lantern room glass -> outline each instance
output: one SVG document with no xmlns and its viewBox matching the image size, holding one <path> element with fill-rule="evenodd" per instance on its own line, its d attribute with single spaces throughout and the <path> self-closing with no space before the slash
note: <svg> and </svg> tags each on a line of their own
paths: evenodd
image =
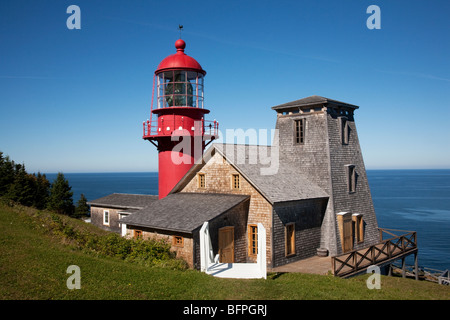
<svg viewBox="0 0 450 320">
<path fill-rule="evenodd" d="M 169 71 L 162 72 L 157 75 L 157 100 L 158 108 L 177 107 L 190 107 L 203 108 L 203 74 L 195 71 L 177 70 L 171 70 Z"/>
</svg>

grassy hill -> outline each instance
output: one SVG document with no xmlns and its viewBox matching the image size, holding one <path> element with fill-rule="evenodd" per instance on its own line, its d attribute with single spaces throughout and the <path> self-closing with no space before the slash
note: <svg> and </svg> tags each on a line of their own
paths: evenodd
<svg viewBox="0 0 450 320">
<path fill-rule="evenodd" d="M 239 300 L 252 299 L 266 300 L 311 299 L 315 300 L 342 299 L 361 299 L 365 300 L 380 299 L 439 299 L 450 300 L 450 288 L 432 283 L 392 277 L 382 277 L 380 290 L 369 290 L 366 286 L 367 275 L 346 280 L 328 276 L 301 274 L 269 274 L 268 279 L 244 280 L 214 278 L 198 271 L 183 269 L 178 262 L 174 263 L 168 262 L 148 264 L 126 260 L 83 248 L 61 232 L 56 232 L 49 222 L 53 214 L 21 206 L 8 206 L 0 202 L 0 300 L 17 299 L 59 300 L 70 299 L 105 299 L 110 300 L 139 299 L 214 299 L 218 300 L 227 299 Z M 81 221 L 61 216 L 59 217 L 72 232 L 95 235 L 97 237 L 107 237 L 108 233 Z M 69 265 L 78 265 L 81 271 L 81 290 L 69 290 L 65 284 L 69 276 L 66 272 Z"/>
</svg>

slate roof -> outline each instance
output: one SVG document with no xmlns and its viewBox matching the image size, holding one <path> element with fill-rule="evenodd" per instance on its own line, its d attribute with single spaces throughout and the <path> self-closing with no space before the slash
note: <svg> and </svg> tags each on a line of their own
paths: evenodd
<svg viewBox="0 0 450 320">
<path fill-rule="evenodd" d="M 272 107 L 273 110 L 280 110 L 295 107 L 309 106 L 321 104 L 332 104 L 344 106 L 349 107 L 354 109 L 358 109 L 359 107 L 358 106 L 339 101 L 332 99 L 327 98 L 320 96 L 315 95 L 297 100 L 279 105 Z"/>
<path fill-rule="evenodd" d="M 190 233 L 202 226 L 205 221 L 209 221 L 246 200 L 250 197 L 246 195 L 219 194 L 203 193 L 184 193 L 178 193 L 170 194 L 164 198 L 154 202 L 150 205 L 126 217 L 120 219 L 120 222 L 136 226 L 151 227 L 151 228 Z"/>
<path fill-rule="evenodd" d="M 158 199 L 157 195 L 128 194 L 118 193 L 115 193 L 87 202 L 87 204 L 96 206 L 113 208 L 126 209 L 141 209 L 151 204 Z"/>
<path fill-rule="evenodd" d="M 214 144 L 214 147 L 248 180 L 272 203 L 278 202 L 316 198 L 325 198 L 329 195 L 319 187 L 310 181 L 302 174 L 298 167 L 294 167 L 284 163 L 278 163 L 278 170 L 272 172 L 266 172 L 269 174 L 261 174 L 271 165 L 262 163 L 260 159 L 260 155 L 267 155 L 268 158 L 272 151 L 272 146 L 245 145 L 233 144 Z"/>
<path fill-rule="evenodd" d="M 309 199 L 318 198 L 327 198 L 330 196 L 318 186 L 308 180 L 301 172 L 298 168 L 286 163 L 278 163 L 277 170 L 267 172 L 270 164 L 261 160 L 260 155 L 265 155 L 269 158 L 272 151 L 272 146 L 266 146 L 235 144 L 223 144 L 213 143 L 209 149 L 205 153 L 204 158 L 208 159 L 217 150 L 245 178 L 271 203 Z M 196 173 L 205 164 L 199 164 L 193 166 L 179 183 L 174 188 L 171 192 L 174 193 L 180 190 L 187 182 L 191 180 Z"/>
</svg>

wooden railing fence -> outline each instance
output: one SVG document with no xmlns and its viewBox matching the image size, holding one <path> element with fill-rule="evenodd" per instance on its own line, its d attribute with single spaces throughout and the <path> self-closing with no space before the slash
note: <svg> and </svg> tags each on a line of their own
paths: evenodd
<svg viewBox="0 0 450 320">
<path fill-rule="evenodd" d="M 355 250 L 336 256 L 332 257 L 332 271 L 335 276 L 344 277 L 350 276 L 358 273 L 366 269 L 372 265 L 376 265 L 401 258 L 413 253 L 417 252 L 417 234 L 413 231 L 409 231 L 390 229 L 379 229 L 380 233 L 380 242 L 364 249 Z M 392 237 L 384 240 L 383 239 L 384 233 Z M 407 232 L 399 236 L 394 233 L 394 232 Z"/>
</svg>

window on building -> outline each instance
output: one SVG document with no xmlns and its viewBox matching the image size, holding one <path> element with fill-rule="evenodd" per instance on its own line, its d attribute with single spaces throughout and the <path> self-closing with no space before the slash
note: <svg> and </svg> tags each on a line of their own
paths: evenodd
<svg viewBox="0 0 450 320">
<path fill-rule="evenodd" d="M 347 144 L 349 143 L 349 127 L 347 119 L 347 117 L 340 117 L 341 126 L 340 124 L 341 130 L 341 143 L 346 145 Z"/>
<path fill-rule="evenodd" d="M 364 227 L 363 216 L 360 214 L 353 214 L 352 216 L 353 220 L 355 233 L 357 242 L 360 243 L 364 241 Z"/>
<path fill-rule="evenodd" d="M 297 119 L 299 120 L 295 120 L 294 139 L 295 144 L 302 144 L 304 143 L 305 131 L 305 119 Z"/>
<path fill-rule="evenodd" d="M 356 192 L 356 182 L 357 174 L 355 169 L 355 165 L 346 165 L 347 171 L 347 175 L 348 191 L 349 193 L 353 193 Z"/>
<path fill-rule="evenodd" d="M 232 174 L 232 179 L 231 183 L 232 185 L 232 189 L 236 189 L 234 190 L 240 189 L 240 175 L 238 174 Z"/>
<path fill-rule="evenodd" d="M 142 239 L 143 234 L 141 230 L 134 230 L 134 238 L 137 239 Z"/>
<path fill-rule="evenodd" d="M 248 247 L 249 251 L 248 254 L 250 257 L 256 257 L 257 255 L 258 246 L 258 242 L 257 225 L 249 225 L 248 230 Z"/>
<path fill-rule="evenodd" d="M 183 247 L 184 245 L 184 238 L 181 236 L 173 236 L 173 246 L 179 247 Z"/>
<path fill-rule="evenodd" d="M 200 188 L 204 188 L 206 187 L 205 180 L 205 174 L 203 173 L 198 173 L 198 187 Z"/>
<path fill-rule="evenodd" d="M 295 223 L 290 223 L 285 225 L 285 255 L 287 256 L 294 255 L 295 253 Z"/>
<path fill-rule="evenodd" d="M 109 227 L 110 221 L 109 212 L 108 210 L 104 210 L 103 213 L 103 223 L 104 225 L 108 225 Z"/>
</svg>

